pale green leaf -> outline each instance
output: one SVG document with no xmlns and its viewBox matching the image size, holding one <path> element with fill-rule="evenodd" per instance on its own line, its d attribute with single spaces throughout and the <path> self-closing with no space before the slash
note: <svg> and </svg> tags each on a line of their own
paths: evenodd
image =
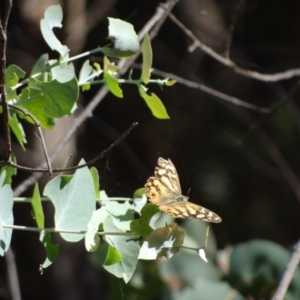
<svg viewBox="0 0 300 300">
<path fill-rule="evenodd" d="M 106 207 L 101 207 L 101 208 L 93 212 L 92 216 L 87 226 L 88 230 L 85 236 L 85 246 L 87 250 L 87 251 L 92 252 L 96 251 L 100 245 L 100 238 L 98 234 L 99 227 L 104 221 L 107 218 L 108 214 L 105 208 Z"/>
<path fill-rule="evenodd" d="M 51 233 L 42 231 L 40 235 L 40 240 L 44 247 L 46 251 L 46 258 L 42 266 L 44 268 L 46 268 L 50 266 L 56 259 L 58 255 L 59 249 L 60 248 L 58 244 L 54 245 L 51 241 Z"/>
<path fill-rule="evenodd" d="M 127 58 L 131 56 L 136 53 L 139 49 L 139 44 L 138 37 L 135 31 L 133 26 L 129 23 L 119 19 L 109 18 L 109 34 L 108 38 L 114 43 L 112 48 L 107 47 L 103 47 L 102 50 L 105 55 L 112 57 L 123 58 Z"/>
<path fill-rule="evenodd" d="M 37 224 L 38 228 L 43 228 L 45 227 L 44 220 L 44 215 L 41 200 L 39 190 L 37 182 L 34 187 L 33 195 L 32 198 L 31 202 L 35 219 Z"/>
<path fill-rule="evenodd" d="M 12 208 L 13 210 L 13 192 L 11 186 L 7 184 L 5 184 L 6 177 L 6 173 L 5 171 L 1 173 L 0 180 L 0 208 L 1 206 L 0 213 L 0 255 L 3 256 L 5 252 L 9 249 L 11 241 L 12 231 L 12 229 L 3 227 L 3 225 L 13 225 L 14 220 L 13 213 Z"/>
<path fill-rule="evenodd" d="M 120 235 L 106 235 L 105 240 L 116 250 L 121 254 L 122 260 L 117 263 L 110 265 L 104 265 L 103 267 L 109 272 L 115 275 L 116 277 L 121 278 L 127 283 L 131 278 L 136 268 L 138 260 L 139 244 L 135 241 L 129 241 L 130 237 L 125 235 L 124 236 Z M 115 226 L 111 216 L 109 216 L 103 224 L 104 230 L 106 232 L 116 232 L 125 233 Z"/>
<path fill-rule="evenodd" d="M 53 31 L 53 28 L 61 28 L 62 26 L 63 13 L 60 5 L 51 5 L 45 12 L 44 17 L 40 22 L 41 31 L 45 41 L 51 49 L 56 51 L 60 54 L 63 59 L 67 59 L 69 56 L 69 50 L 67 46 L 60 44 L 62 43 L 58 40 Z"/>
<path fill-rule="evenodd" d="M 165 256 L 168 258 L 172 257 L 175 254 L 180 250 L 180 246 L 183 244 L 184 238 L 184 231 L 179 230 L 176 223 L 171 223 L 163 228 L 159 228 L 155 230 L 153 230 L 150 234 L 145 240 L 141 246 L 138 258 L 141 259 L 150 260 L 155 259 L 159 256 Z"/>
<path fill-rule="evenodd" d="M 147 85 L 151 76 L 152 58 L 152 50 L 149 36 L 150 35 L 146 34 L 143 40 L 142 45 L 142 54 L 143 58 L 142 69 L 142 73 L 141 77 L 142 81 Z"/>
<path fill-rule="evenodd" d="M 150 94 L 152 95 L 148 95 L 140 85 L 139 87 L 139 92 L 141 96 L 145 101 L 147 105 L 150 109 L 152 113 L 156 118 L 161 119 L 168 119 L 171 117 L 169 117 L 165 108 L 163 104 L 159 98 L 153 93 Z"/>
<path fill-rule="evenodd" d="M 88 167 L 83 167 L 85 168 L 78 169 L 73 176 L 58 176 L 51 180 L 46 186 L 44 191 L 44 195 L 49 197 L 53 203 L 55 208 L 55 225 L 56 229 L 67 230 L 74 230 L 87 231 L 87 225 L 90 220 L 96 204 L 95 197 L 94 182 Z M 66 240 L 72 242 L 76 242 L 80 240 L 84 237 L 84 234 L 61 233 L 61 236 Z M 83 159 L 80 164 L 84 163 Z"/>
</svg>

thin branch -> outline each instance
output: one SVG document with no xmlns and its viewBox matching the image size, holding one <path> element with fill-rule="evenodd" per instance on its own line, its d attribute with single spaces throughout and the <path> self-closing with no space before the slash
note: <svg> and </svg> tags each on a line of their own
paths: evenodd
<svg viewBox="0 0 300 300">
<path fill-rule="evenodd" d="M 273 82 L 282 80 L 291 79 L 289 78 L 300 76 L 300 70 L 299 68 L 287 70 L 282 72 L 280 72 L 273 74 L 262 74 L 258 72 L 245 69 L 240 67 L 233 61 L 228 58 L 226 58 L 217 53 L 212 49 L 203 43 L 182 23 L 172 14 L 169 14 L 170 18 L 183 30 L 186 35 L 190 37 L 195 45 L 199 47 L 203 51 L 224 65 L 230 68 L 235 72 L 246 77 L 252 78 L 257 80 L 269 82 Z"/>
<path fill-rule="evenodd" d="M 239 106 L 262 113 L 270 114 L 271 110 L 271 109 L 254 105 L 246 102 L 235 97 L 230 96 L 215 90 L 204 85 L 200 83 L 198 83 L 185 79 L 173 74 L 158 70 L 154 69 L 152 73 L 160 76 L 176 80 L 178 82 L 184 84 L 184 85 L 189 87 L 198 89 L 211 95 Z"/>
<path fill-rule="evenodd" d="M 224 58 L 230 59 L 230 49 L 233 35 L 236 24 L 241 12 L 243 7 L 245 3 L 245 0 L 239 0 L 239 2 L 235 10 L 234 15 L 232 21 L 230 25 L 228 37 L 226 43 L 225 52 L 224 56 L 226 57 Z"/>
<path fill-rule="evenodd" d="M 58 154 L 65 145 L 70 139 L 76 131 L 79 126 L 89 117 L 91 116 L 93 111 L 98 104 L 102 101 L 107 94 L 108 90 L 106 86 L 103 86 L 88 105 L 82 112 L 74 121 L 70 129 L 67 133 L 57 144 L 54 151 L 50 156 L 50 160 L 53 161 Z M 14 195 L 18 196 L 26 190 L 30 186 L 36 182 L 42 175 L 41 173 L 34 173 L 19 185 L 18 185 L 14 191 Z M 157 10 L 155 14 L 147 23 L 141 31 L 142 33 L 145 28 L 153 28 L 153 20 L 159 21 L 157 20 L 163 16 L 161 10 Z M 123 63 L 120 69 L 121 74 L 125 73 L 129 69 L 130 65 Z M 165 3 L 165 7 L 173 7 L 179 0 L 170 0 Z M 46 167 L 44 163 L 37 167 L 41 168 Z M 138 36 L 143 36 L 140 32 Z M 135 61 L 130 60 L 131 64 Z"/>
<path fill-rule="evenodd" d="M 5 81 L 6 61 L 6 57 L 7 37 L 6 32 L 8 20 L 12 5 L 12 0 L 8 0 L 2 5 L 5 7 L 3 15 L 3 19 L 0 20 L 0 78 L 0 86 L 1 102 L 3 113 L 3 123 L 4 133 L 5 149 L 5 153 L 4 160 L 9 162 L 11 153 L 11 140 L 9 124 L 9 115 L 8 104 L 6 96 L 6 85 Z"/>
<path fill-rule="evenodd" d="M 291 100 L 296 93 L 299 89 L 299 83 L 297 82 L 286 97 L 281 101 L 278 102 L 270 111 L 268 115 L 266 115 L 259 120 L 259 121 L 252 125 L 251 126 L 249 130 L 245 135 L 246 136 L 242 137 L 238 143 L 240 145 L 246 141 L 253 133 L 258 127 L 262 127 L 262 126 L 275 111 L 279 108 L 285 104 L 290 100 Z"/>
<path fill-rule="evenodd" d="M 279 285 L 272 299 L 273 300 L 283 300 L 289 285 L 297 269 L 300 259 L 300 239 L 296 245 L 295 244 L 294 250 L 290 259 L 286 267 L 286 269 L 283 275 Z"/>
<path fill-rule="evenodd" d="M 52 169 L 52 173 L 63 172 L 76 170 L 84 167 L 92 165 L 96 162 L 101 159 L 109 152 L 113 149 L 126 138 L 126 137 L 138 124 L 139 123 L 135 122 L 113 143 L 106 149 L 97 156 L 91 160 L 84 164 L 83 164 L 76 166 L 64 168 L 56 168 Z M 6 164 L 10 166 L 24 171 L 33 172 L 39 172 L 46 173 L 50 171 L 48 169 L 40 168 L 32 168 L 23 166 L 16 164 L 13 162 L 9 162 Z"/>
<path fill-rule="evenodd" d="M 272 159 L 276 165 L 282 176 L 287 183 L 299 202 L 300 202 L 300 183 L 296 175 L 276 145 L 270 137 L 262 128 L 258 127 L 254 134 L 258 140 Z M 251 124 L 253 124 L 253 119 L 250 114 L 246 111 L 241 109 L 234 106 L 230 106 L 225 104 L 223 101 L 222 104 L 235 113 L 240 119 L 244 123 L 251 128 Z"/>
<path fill-rule="evenodd" d="M 59 229 L 54 227 L 52 228 L 45 228 L 31 227 L 14 225 L 10 225 L 2 224 L 3 229 L 4 228 L 8 228 L 16 230 L 27 231 L 36 232 L 40 232 L 45 231 L 43 232 L 62 233 L 79 234 L 83 234 L 87 233 L 87 230 L 79 230 Z M 130 232 L 109 232 L 101 231 L 97 233 L 100 236 L 113 235 L 124 236 L 133 235 L 136 233 Z"/>
<path fill-rule="evenodd" d="M 18 275 L 15 258 L 12 250 L 11 248 L 11 246 L 5 254 L 5 257 L 6 261 L 8 274 L 9 280 L 9 286 L 12 300 L 21 300 L 21 295 L 19 282 Z"/>
<path fill-rule="evenodd" d="M 53 174 L 51 163 L 48 154 L 47 149 L 45 143 L 44 137 L 41 128 L 41 126 L 38 120 L 30 113 L 27 110 L 14 105 L 10 105 L 9 103 L 9 107 L 19 111 L 25 116 L 31 118 L 38 130 L 38 132 L 37 134 L 41 142 L 43 150 L 48 168 L 49 173 L 52 178 Z"/>
</svg>

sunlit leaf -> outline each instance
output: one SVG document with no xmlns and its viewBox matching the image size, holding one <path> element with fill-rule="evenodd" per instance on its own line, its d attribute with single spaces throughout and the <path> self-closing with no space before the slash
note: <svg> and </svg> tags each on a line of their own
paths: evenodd
<svg viewBox="0 0 300 300">
<path fill-rule="evenodd" d="M 87 225 L 92 216 L 96 204 L 95 197 L 94 182 L 88 167 L 83 167 L 85 168 L 78 169 L 73 176 L 58 176 L 51 180 L 46 186 L 44 190 L 44 195 L 49 197 L 53 203 L 55 208 L 55 228 L 59 230 L 74 230 L 87 231 Z M 76 242 L 80 240 L 84 237 L 84 234 L 60 233 L 65 240 L 72 242 Z M 80 163 L 84 163 L 83 159 Z"/>
<path fill-rule="evenodd" d="M 148 95 L 140 85 L 139 87 L 139 92 L 141 96 L 145 101 L 147 105 L 150 109 L 152 113 L 156 118 L 161 119 L 168 119 L 171 117 L 169 117 L 165 108 L 163 104 L 159 98 L 153 93 L 150 94 L 152 95 Z"/>
<path fill-rule="evenodd" d="M 0 213 L 0 255 L 3 256 L 5 252 L 9 249 L 11 241 L 12 231 L 12 229 L 3 227 L 3 225 L 13 225 L 14 220 L 13 213 L 12 208 L 13 210 L 13 192 L 11 186 L 5 183 L 6 176 L 6 172 L 5 171 L 1 173 L 0 180 L 0 208 L 1 206 Z"/>
</svg>

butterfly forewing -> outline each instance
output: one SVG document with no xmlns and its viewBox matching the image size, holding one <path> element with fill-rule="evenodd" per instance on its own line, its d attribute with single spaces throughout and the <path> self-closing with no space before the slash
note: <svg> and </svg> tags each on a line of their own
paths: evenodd
<svg viewBox="0 0 300 300">
<path fill-rule="evenodd" d="M 161 211 L 171 214 L 173 217 L 182 218 L 197 218 L 204 221 L 217 223 L 221 222 L 221 218 L 213 212 L 203 207 L 188 201 L 187 197 L 181 195 L 181 189 L 178 175 L 175 167 L 170 159 L 166 160 L 162 158 L 158 158 L 158 165 L 155 169 L 155 177 L 150 177 L 145 185 L 146 191 L 145 191 L 147 196 L 152 203 L 158 205 Z"/>
<path fill-rule="evenodd" d="M 178 175 L 175 167 L 169 158 L 167 161 L 162 158 L 158 158 L 158 165 L 155 169 L 155 176 L 160 179 L 163 184 L 171 191 L 176 194 L 181 194 L 181 189 Z"/>
</svg>

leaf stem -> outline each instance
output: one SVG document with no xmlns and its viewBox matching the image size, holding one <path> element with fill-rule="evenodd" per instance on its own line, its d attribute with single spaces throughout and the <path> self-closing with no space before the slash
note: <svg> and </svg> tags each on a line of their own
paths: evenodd
<svg viewBox="0 0 300 300">
<path fill-rule="evenodd" d="M 84 234 L 88 231 L 84 230 L 68 230 L 53 228 L 43 228 L 31 227 L 14 225 L 10 225 L 2 224 L 3 229 L 4 228 L 8 228 L 16 230 L 28 231 L 37 232 L 42 232 L 42 231 L 46 232 L 63 233 L 80 234 Z M 101 236 L 111 235 L 124 236 L 130 236 L 135 234 L 132 232 L 98 232 L 98 235 Z"/>
</svg>

